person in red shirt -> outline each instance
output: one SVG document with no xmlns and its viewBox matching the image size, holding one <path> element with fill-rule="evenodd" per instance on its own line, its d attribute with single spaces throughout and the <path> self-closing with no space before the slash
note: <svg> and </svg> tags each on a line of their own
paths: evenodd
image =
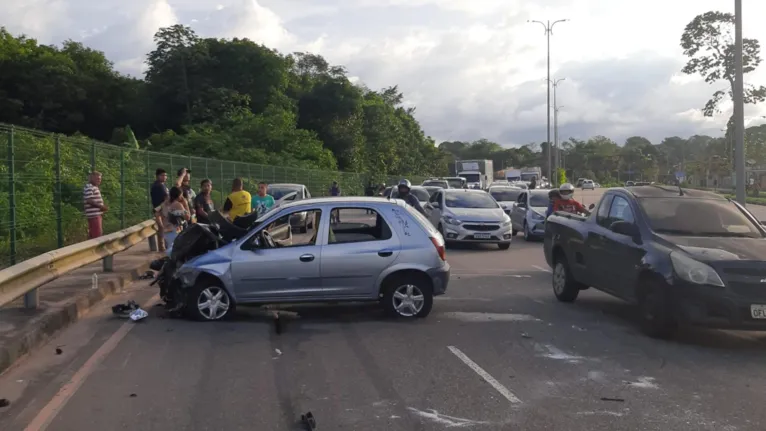
<svg viewBox="0 0 766 431">
<path fill-rule="evenodd" d="M 589 215 L 590 211 L 577 201 L 573 199 L 574 188 L 571 183 L 564 183 L 559 189 L 559 196 L 553 199 L 553 212 L 560 211 L 572 213 L 581 213 Z"/>
</svg>

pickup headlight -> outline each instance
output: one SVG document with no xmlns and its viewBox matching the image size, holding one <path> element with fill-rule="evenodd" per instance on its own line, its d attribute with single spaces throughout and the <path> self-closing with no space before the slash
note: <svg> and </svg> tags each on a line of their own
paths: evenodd
<svg viewBox="0 0 766 431">
<path fill-rule="evenodd" d="M 721 287 L 725 286 L 722 280 L 716 271 L 708 265 L 690 258 L 677 252 L 671 252 L 670 257 L 676 275 L 683 280 L 692 283 L 702 285 L 709 285 Z"/>
<path fill-rule="evenodd" d="M 446 215 L 444 216 L 444 220 L 447 224 L 456 225 L 456 226 L 462 224 L 462 221 L 453 217 L 454 216 Z"/>
<path fill-rule="evenodd" d="M 511 225 L 511 220 L 509 216 L 507 215 L 505 215 L 505 216 L 501 223 L 501 227 L 506 227 L 510 225 Z"/>
<path fill-rule="evenodd" d="M 536 212 L 531 212 L 531 217 L 533 220 L 537 220 L 541 221 L 545 219 L 546 218 L 542 215 Z"/>
</svg>

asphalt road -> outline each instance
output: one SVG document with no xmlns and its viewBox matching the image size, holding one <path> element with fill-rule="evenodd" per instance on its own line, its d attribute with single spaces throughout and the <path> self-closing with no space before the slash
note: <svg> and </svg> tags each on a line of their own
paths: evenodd
<svg viewBox="0 0 766 431">
<path fill-rule="evenodd" d="M 430 317 L 416 322 L 387 319 L 375 306 L 302 306 L 283 316 L 284 332 L 277 334 L 269 314 L 257 309 L 242 309 L 235 320 L 208 324 L 163 318 L 152 290 L 141 284 L 123 297 L 107 302 L 0 378 L 0 398 L 9 398 L 11 405 L 0 409 L 0 430 L 265 430 L 300 430 L 299 415 L 311 410 L 320 430 L 425 431 L 453 429 L 598 431 L 635 430 L 763 430 L 766 419 L 764 404 L 766 333 L 684 329 L 671 341 L 650 340 L 638 331 L 634 309 L 593 289 L 583 292 L 573 305 L 556 302 L 539 243 L 526 243 L 519 237 L 507 252 L 490 246 L 449 248 L 447 255 L 454 271 L 447 295 L 438 298 Z M 150 318 L 135 324 L 111 317 L 108 306 L 131 298 L 149 304 Z"/>
</svg>

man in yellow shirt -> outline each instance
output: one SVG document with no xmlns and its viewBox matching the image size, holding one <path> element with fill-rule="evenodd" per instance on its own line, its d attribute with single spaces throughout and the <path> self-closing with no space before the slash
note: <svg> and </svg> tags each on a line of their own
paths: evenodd
<svg viewBox="0 0 766 431">
<path fill-rule="evenodd" d="M 223 208 L 223 212 L 228 212 L 229 216 L 232 221 L 239 217 L 249 214 L 251 210 L 251 206 L 252 198 L 250 193 L 244 190 L 243 181 L 241 178 L 234 178 L 232 185 L 232 192 L 228 196 Z"/>
</svg>

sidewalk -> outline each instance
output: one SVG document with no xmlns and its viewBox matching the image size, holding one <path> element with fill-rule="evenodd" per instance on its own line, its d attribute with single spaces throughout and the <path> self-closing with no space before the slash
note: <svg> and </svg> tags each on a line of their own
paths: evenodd
<svg viewBox="0 0 766 431">
<path fill-rule="evenodd" d="M 113 272 L 104 274 L 100 261 L 71 272 L 40 287 L 40 307 L 36 309 L 27 309 L 23 307 L 23 298 L 18 299 L 12 303 L 0 308 L 0 375 L 17 360 L 46 341 L 51 335 L 76 321 L 96 303 L 115 293 L 119 292 L 127 285 L 136 280 L 148 270 L 149 263 L 160 256 L 160 253 L 150 252 L 148 241 L 144 241 L 113 257 Z M 98 275 L 98 287 L 93 289 L 93 273 Z"/>
</svg>

